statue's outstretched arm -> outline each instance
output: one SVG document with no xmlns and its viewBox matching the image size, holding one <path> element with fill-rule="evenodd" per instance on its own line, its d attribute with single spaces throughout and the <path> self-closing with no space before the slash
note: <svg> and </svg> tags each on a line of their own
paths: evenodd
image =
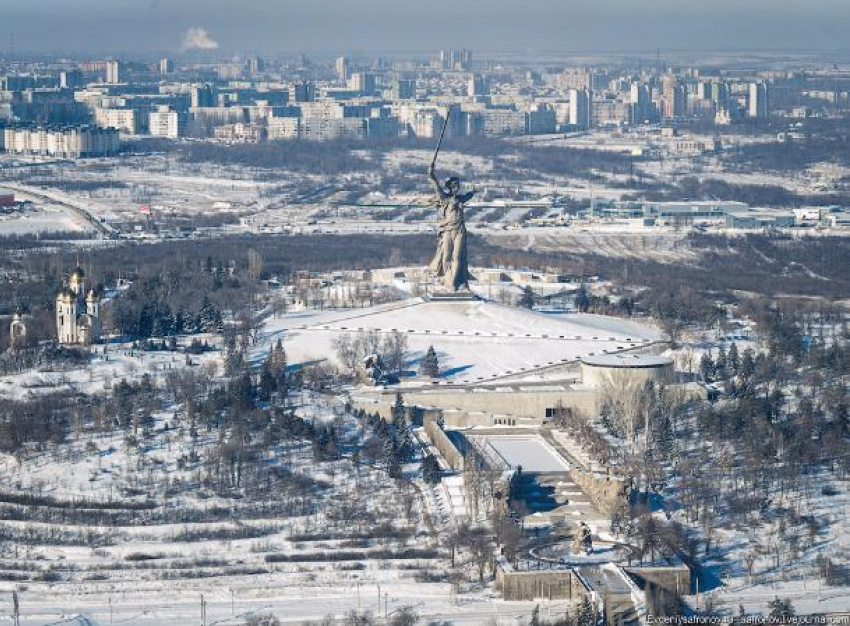
<svg viewBox="0 0 850 626">
<path fill-rule="evenodd" d="M 440 183 L 436 177 L 433 165 L 428 167 L 428 176 L 431 183 L 437 194 L 440 199 L 444 199 L 448 196 Z"/>
</svg>

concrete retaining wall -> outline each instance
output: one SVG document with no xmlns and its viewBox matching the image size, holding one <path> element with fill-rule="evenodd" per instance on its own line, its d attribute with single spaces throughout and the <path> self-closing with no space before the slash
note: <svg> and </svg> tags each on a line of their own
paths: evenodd
<svg viewBox="0 0 850 626">
<path fill-rule="evenodd" d="M 432 443 L 437 449 L 452 469 L 462 471 L 464 467 L 464 457 L 447 436 L 445 432 L 436 420 L 426 417 L 425 421 L 424 430 Z"/>
<path fill-rule="evenodd" d="M 628 574 L 634 576 L 640 581 L 645 581 L 650 582 L 666 590 L 683 596 L 691 594 L 691 572 L 690 568 L 683 564 L 678 565 L 645 567 L 636 566 L 623 568 Z"/>
<path fill-rule="evenodd" d="M 529 601 L 537 599 L 562 599 L 579 601 L 589 592 L 576 576 L 573 571 L 568 569 L 558 570 L 515 571 L 509 566 L 504 566 L 499 562 L 496 571 L 496 587 L 501 590 L 503 599 L 513 601 Z"/>
<path fill-rule="evenodd" d="M 593 502 L 595 506 L 603 512 L 610 514 L 617 509 L 622 502 L 627 498 L 627 486 L 623 479 L 587 471 L 577 468 L 572 468 L 569 475 L 575 483 Z"/>
<path fill-rule="evenodd" d="M 414 391 L 403 394 L 405 403 L 409 406 L 440 409 L 452 413 L 451 425 L 461 427 L 477 425 L 491 426 L 496 425 L 540 425 L 546 418 L 547 410 L 558 407 L 573 408 L 591 416 L 597 413 L 600 395 L 598 390 L 584 389 L 568 389 L 560 390 L 527 388 L 507 391 L 454 389 L 450 390 Z M 355 400 L 355 406 L 371 412 L 377 411 L 382 415 L 388 412 L 395 400 L 395 391 L 382 392 L 365 392 Z M 515 424 L 505 423 L 508 419 L 514 420 Z"/>
</svg>

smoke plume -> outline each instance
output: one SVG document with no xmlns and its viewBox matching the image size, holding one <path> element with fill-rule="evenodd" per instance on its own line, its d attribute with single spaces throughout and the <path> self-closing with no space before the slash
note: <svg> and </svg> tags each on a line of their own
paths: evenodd
<svg viewBox="0 0 850 626">
<path fill-rule="evenodd" d="M 182 52 L 193 49 L 208 50 L 214 50 L 219 48 L 218 42 L 214 40 L 204 28 L 197 26 L 193 26 L 188 29 L 184 35 L 181 47 Z"/>
</svg>

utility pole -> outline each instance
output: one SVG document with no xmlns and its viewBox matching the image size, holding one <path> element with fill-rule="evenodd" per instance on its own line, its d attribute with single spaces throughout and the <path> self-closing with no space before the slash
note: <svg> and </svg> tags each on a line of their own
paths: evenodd
<svg viewBox="0 0 850 626">
<path fill-rule="evenodd" d="M 206 604 L 203 593 L 202 595 L 201 593 L 201 626 L 206 626 Z"/>
</svg>

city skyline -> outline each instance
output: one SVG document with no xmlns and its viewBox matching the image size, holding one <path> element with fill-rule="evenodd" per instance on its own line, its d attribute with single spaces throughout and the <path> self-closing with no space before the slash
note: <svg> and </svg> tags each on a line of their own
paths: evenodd
<svg viewBox="0 0 850 626">
<path fill-rule="evenodd" d="M 848 48 L 840 30 L 850 15 L 850 6 L 839 0 L 821 0 L 806 4 L 759 0 L 745 4 L 722 0 L 709 5 L 661 0 L 650 6 L 622 0 L 565 3 L 548 0 L 525 2 L 469 0 L 461 4 L 440 0 L 428 4 L 371 0 L 356 3 L 325 0 L 296 5 L 259 0 L 247 7 L 223 2 L 132 0 L 118 4 L 96 0 L 33 0 L 6 0 L 0 44 L 1 53 L 120 53 L 129 54 L 176 53 L 194 48 L 225 54 L 246 51 L 269 54 L 303 51 L 316 54 L 340 52 L 349 53 L 422 52 L 442 47 L 466 46 L 485 51 L 530 54 L 580 50 L 608 52 L 671 50 L 687 51 L 756 50 L 810 50 L 846 52 Z"/>
</svg>

